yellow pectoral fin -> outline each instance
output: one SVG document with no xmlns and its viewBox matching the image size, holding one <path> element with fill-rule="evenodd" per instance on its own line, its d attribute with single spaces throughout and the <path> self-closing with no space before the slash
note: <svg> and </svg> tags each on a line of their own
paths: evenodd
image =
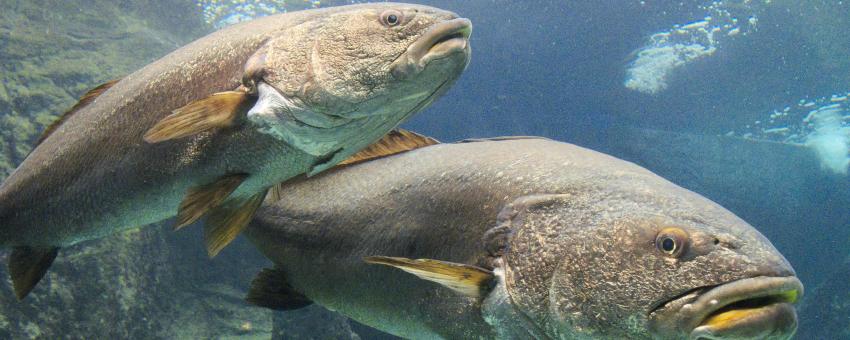
<svg viewBox="0 0 850 340">
<path fill-rule="evenodd" d="M 494 276 L 493 272 L 476 266 L 429 259 L 411 259 L 399 257 L 372 256 L 364 258 L 364 261 L 368 263 L 385 265 L 397 268 L 409 273 L 413 274 L 422 279 L 434 282 L 467 296 L 471 297 L 480 298 L 482 293 L 489 285 Z"/>
<path fill-rule="evenodd" d="M 156 143 L 193 135 L 201 132 L 233 126 L 243 117 L 247 114 L 254 101 L 246 91 L 228 91 L 214 94 L 206 98 L 196 101 L 177 109 L 170 115 L 161 120 L 145 134 L 144 138 L 147 143 Z"/>
</svg>

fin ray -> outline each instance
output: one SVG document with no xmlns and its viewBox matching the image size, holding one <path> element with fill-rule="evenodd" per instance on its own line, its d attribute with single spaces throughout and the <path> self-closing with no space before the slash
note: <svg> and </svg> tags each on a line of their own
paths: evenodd
<svg viewBox="0 0 850 340">
<path fill-rule="evenodd" d="M 366 148 L 356 153 L 338 164 L 337 166 L 354 164 L 392 155 L 431 145 L 439 144 L 438 140 L 414 132 L 402 129 L 394 129 L 379 140 Z"/>
<path fill-rule="evenodd" d="M 247 178 L 247 174 L 236 174 L 223 177 L 216 181 L 207 185 L 189 189 L 179 207 L 176 221 L 175 230 L 178 230 L 198 220 L 211 210 L 219 205 Z"/>
<path fill-rule="evenodd" d="M 253 103 L 248 93 L 241 91 L 227 91 L 214 94 L 203 99 L 195 101 L 175 110 L 169 115 L 157 122 L 144 136 L 145 141 L 149 143 L 156 143 L 184 137 L 210 130 L 233 126 L 240 118 L 245 116 Z"/>
<path fill-rule="evenodd" d="M 405 271 L 425 280 L 434 282 L 467 296 L 476 298 L 480 298 L 483 290 L 488 287 L 494 276 L 493 272 L 476 266 L 429 259 L 411 259 L 399 257 L 371 256 L 363 259 L 367 263 L 387 265 Z"/>
<path fill-rule="evenodd" d="M 289 181 L 277 184 L 270 187 L 265 200 L 267 203 L 272 204 L 282 199 L 283 193 L 283 186 Z"/>
<path fill-rule="evenodd" d="M 212 210 L 206 222 L 204 233 L 204 239 L 207 250 L 210 257 L 214 257 L 225 247 L 236 238 L 241 231 L 247 226 L 256 211 L 262 203 L 266 195 L 267 189 L 246 199 L 238 199 L 231 202 L 227 202 Z"/>
<path fill-rule="evenodd" d="M 436 139 L 403 129 L 395 129 L 376 142 L 345 160 L 334 166 L 331 170 L 346 166 L 364 162 L 405 152 L 432 145 L 441 144 Z M 274 185 L 270 188 L 266 200 L 269 204 L 279 201 L 282 197 L 283 187 L 292 180 Z M 293 180 L 303 180 L 304 176 L 299 176 Z"/>
</svg>

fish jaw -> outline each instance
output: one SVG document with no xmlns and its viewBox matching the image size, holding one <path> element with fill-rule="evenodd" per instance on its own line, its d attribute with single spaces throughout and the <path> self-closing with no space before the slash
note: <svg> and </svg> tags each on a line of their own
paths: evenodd
<svg viewBox="0 0 850 340">
<path fill-rule="evenodd" d="M 803 287 L 799 280 L 794 276 L 778 277 L 759 276 L 734 281 L 716 286 L 699 288 L 664 303 L 650 313 L 651 328 L 665 337 L 687 338 L 695 340 L 724 339 L 790 339 L 797 329 L 797 316 L 793 305 L 802 297 Z"/>
<path fill-rule="evenodd" d="M 392 63 L 390 67 L 392 76 L 398 80 L 404 80 L 422 72 L 431 62 L 455 56 L 461 56 L 466 60 L 462 62 L 464 69 L 468 64 L 471 53 L 469 42 L 472 30 L 472 25 L 469 19 L 457 18 L 433 25 L 425 34 L 409 46 L 407 50 Z"/>
</svg>

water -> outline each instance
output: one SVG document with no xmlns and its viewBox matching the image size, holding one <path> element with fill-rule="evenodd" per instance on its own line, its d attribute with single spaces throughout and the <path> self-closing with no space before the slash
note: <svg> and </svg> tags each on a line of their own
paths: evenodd
<svg viewBox="0 0 850 340">
<path fill-rule="evenodd" d="M 455 11 L 474 22 L 472 63 L 458 83 L 434 105 L 405 124 L 406 128 L 446 141 L 504 135 L 538 135 L 590 147 L 639 164 L 730 209 L 765 234 L 788 259 L 807 288 L 799 309 L 798 339 L 850 339 L 850 188 L 847 171 L 850 160 L 850 38 L 850 2 L 833 0 L 646 1 L 618 0 L 582 1 L 434 0 L 417 2 Z M 0 292 L 0 338 L 68 336 L 110 337 L 202 337 L 223 336 L 268 338 L 280 324 L 335 324 L 340 334 L 358 333 L 369 340 L 383 335 L 316 310 L 310 314 L 271 314 L 242 305 L 239 301 L 253 274 L 267 263 L 244 242 L 210 262 L 204 258 L 198 229 L 172 234 L 166 225 L 88 243 L 61 252 L 43 285 L 52 287 L 21 303 L 15 302 L 7 285 Z M 351 3 L 347 1 L 215 1 L 118 4 L 109 1 L 79 0 L 66 2 L 36 1 L 33 5 L 7 0 L 0 18 L 0 163 L 6 175 L 27 155 L 40 130 L 89 87 L 127 73 L 208 32 L 253 17 L 289 11 Z"/>
</svg>

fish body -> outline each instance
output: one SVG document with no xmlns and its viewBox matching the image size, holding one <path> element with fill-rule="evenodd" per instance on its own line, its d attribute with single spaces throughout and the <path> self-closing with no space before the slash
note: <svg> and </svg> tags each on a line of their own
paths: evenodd
<svg viewBox="0 0 850 340">
<path fill-rule="evenodd" d="M 528 339 L 687 339 L 787 339 L 797 326 L 793 305 L 803 290 L 789 263 L 759 232 L 725 209 L 699 195 L 679 187 L 634 164 L 569 144 L 535 138 L 509 138 L 436 145 L 323 173 L 309 180 L 283 185 L 280 200 L 262 206 L 245 234 L 276 265 L 255 279 L 248 301 L 273 309 L 292 309 L 314 302 L 373 327 L 408 339 Z"/>
<path fill-rule="evenodd" d="M 425 6 L 385 3 L 347 6 L 288 13 L 241 23 L 208 35 L 101 89 L 72 110 L 40 143 L 0 187 L 0 246 L 22 248 L 9 264 L 25 271 L 37 266 L 57 248 L 170 218 L 184 210 L 198 209 L 184 221 L 188 224 L 212 209 L 213 219 L 217 207 L 237 206 L 225 212 L 238 211 L 261 197 L 269 186 L 297 175 L 318 173 L 372 143 L 445 92 L 469 63 L 469 22 L 450 12 Z M 194 191 L 202 197 L 192 201 L 185 198 Z M 234 213 L 220 218 L 232 222 Z M 214 202 L 203 202 L 206 197 L 215 197 Z"/>
</svg>

